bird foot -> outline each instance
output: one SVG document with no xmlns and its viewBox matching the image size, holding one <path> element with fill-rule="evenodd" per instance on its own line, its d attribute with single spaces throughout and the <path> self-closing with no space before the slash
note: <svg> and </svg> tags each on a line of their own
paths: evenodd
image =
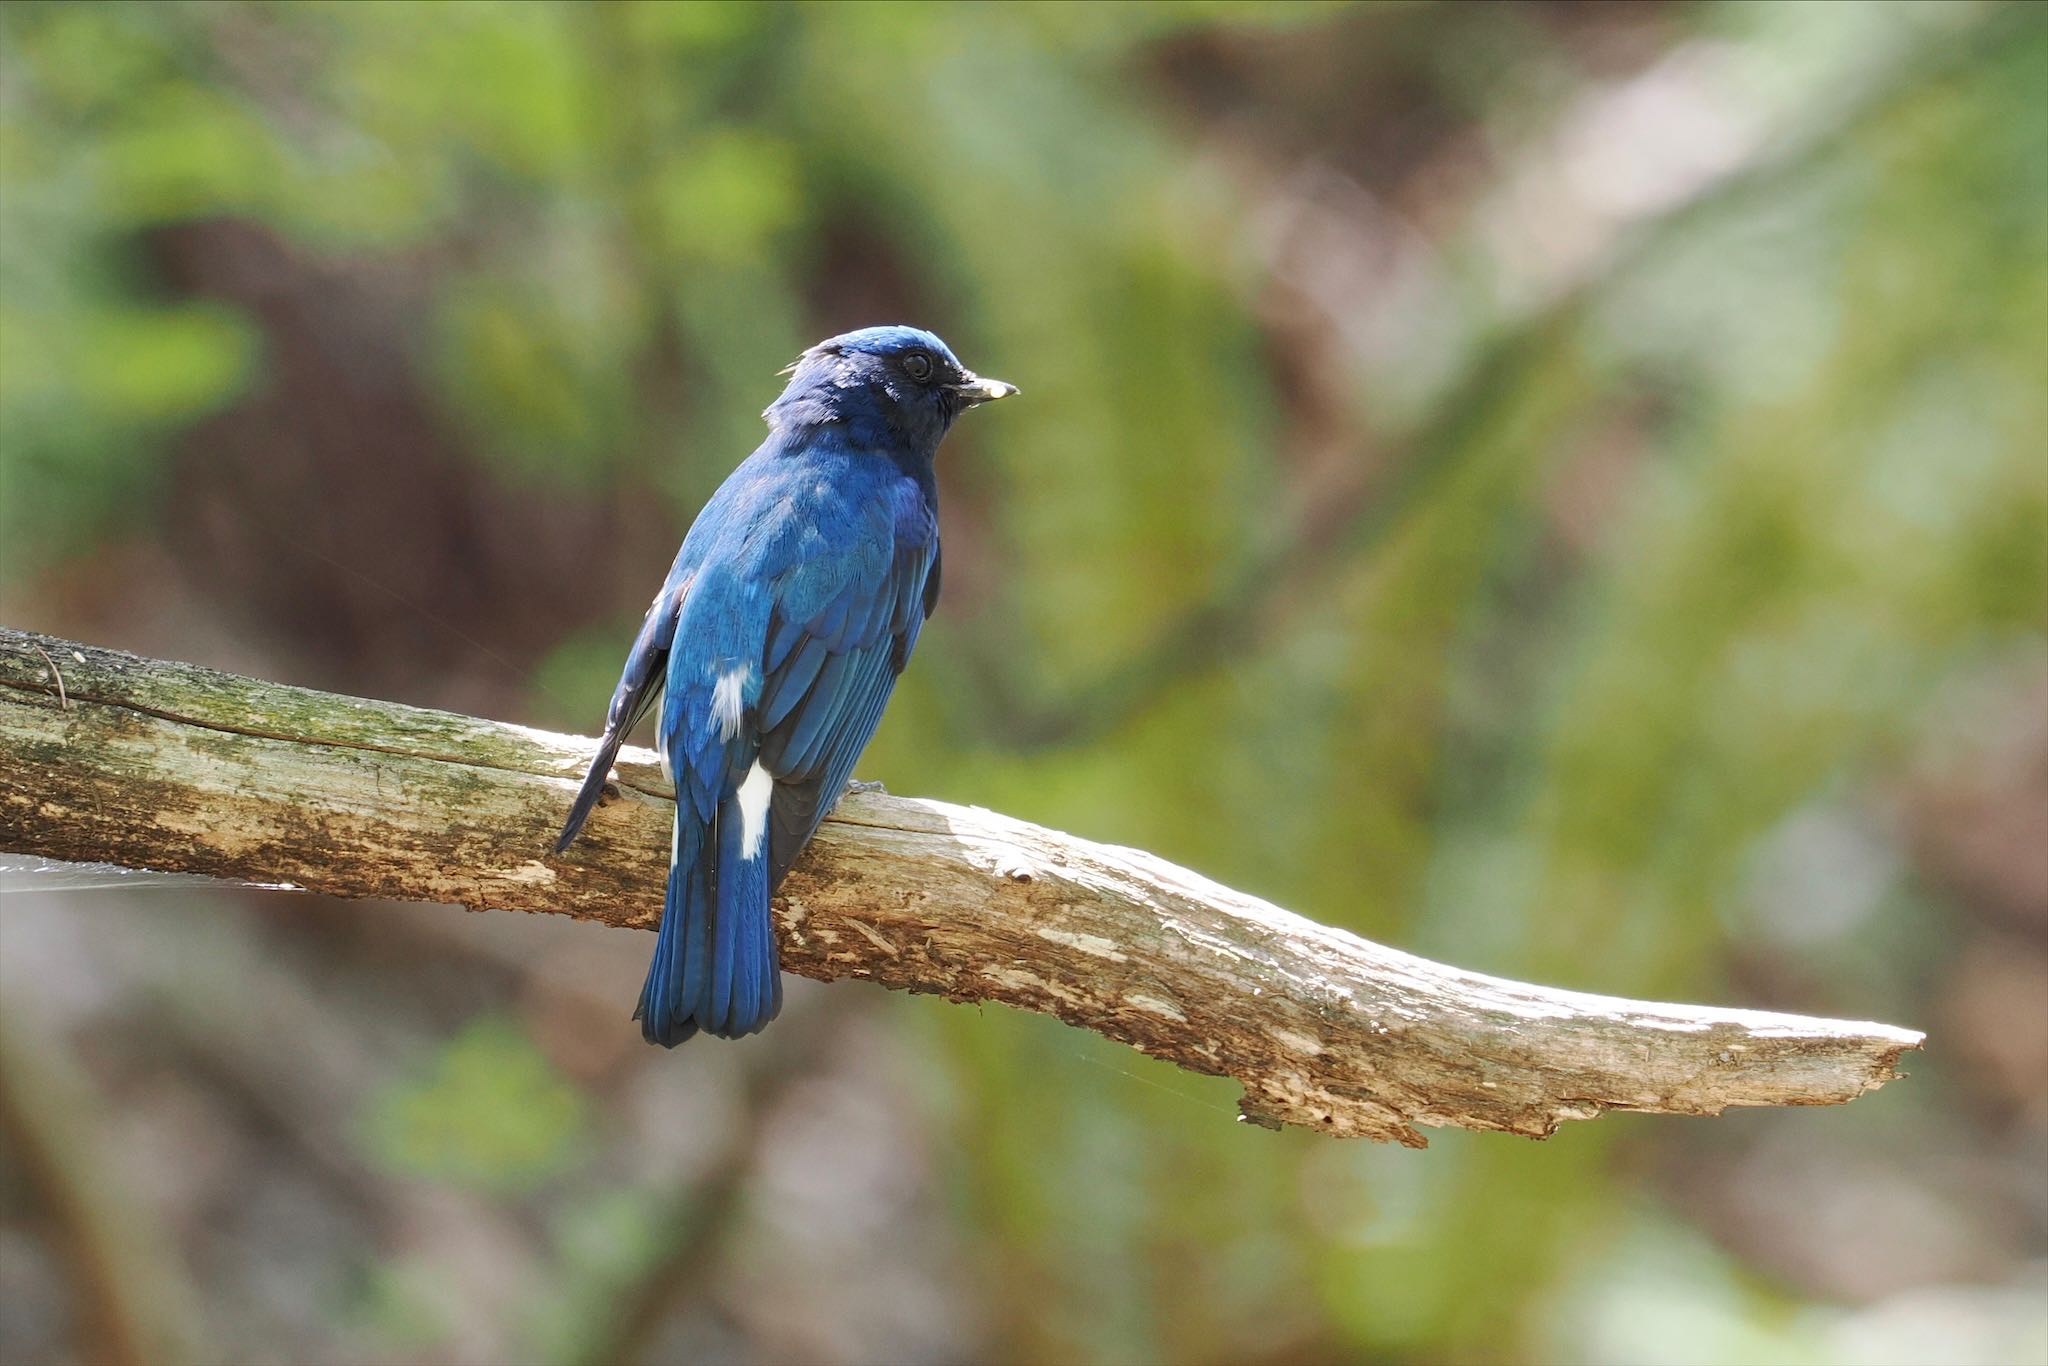
<svg viewBox="0 0 2048 1366">
<path fill-rule="evenodd" d="M 842 797 L 855 794 L 886 794 L 886 787 L 881 781 L 864 781 L 855 779 L 848 781 L 841 794 Z"/>
</svg>

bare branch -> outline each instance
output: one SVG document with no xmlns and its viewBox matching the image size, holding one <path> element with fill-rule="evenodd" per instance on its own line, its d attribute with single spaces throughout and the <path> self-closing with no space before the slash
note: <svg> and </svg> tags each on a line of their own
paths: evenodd
<svg viewBox="0 0 2048 1366">
<path fill-rule="evenodd" d="M 853 976 L 964 1002 L 997 1001 L 1047 1013 L 1193 1070 L 1238 1080 L 1246 1119 L 1422 1145 L 1418 1125 L 1452 1125 L 1545 1137 L 1563 1121 L 1620 1109 L 1706 1115 L 1731 1105 L 1838 1104 L 1886 1082 L 1922 1035 L 1891 1026 L 1593 996 L 1494 978 L 1427 961 L 1308 921 L 1141 852 L 1096 844 L 980 809 L 862 794 L 845 800 L 791 876 L 777 905 L 785 969 L 824 980 Z M 327 694 L 0 629 L 0 851 L 294 886 L 323 893 L 559 913 L 614 925 L 648 927 L 656 920 L 669 841 L 670 793 L 649 751 L 629 751 L 618 767 L 616 789 L 566 856 L 546 854 L 592 742 L 476 718 Z"/>
</svg>

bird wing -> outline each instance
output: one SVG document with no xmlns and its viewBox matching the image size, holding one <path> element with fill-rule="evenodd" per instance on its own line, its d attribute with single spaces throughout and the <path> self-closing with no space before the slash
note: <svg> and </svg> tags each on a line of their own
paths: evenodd
<svg viewBox="0 0 2048 1366">
<path fill-rule="evenodd" d="M 875 731 L 895 681 L 907 663 L 923 623 L 935 603 L 938 545 L 929 510 L 919 498 L 916 507 L 893 517 L 881 564 L 851 555 L 831 565 L 823 592 L 814 578 L 805 592 L 783 594 L 772 614 L 764 658 L 763 684 L 754 715 L 759 741 L 759 760 L 775 780 L 769 811 L 770 888 L 778 885 L 846 784 L 855 761 Z M 824 566 L 806 566 L 813 576 Z"/>
<path fill-rule="evenodd" d="M 733 573 L 727 561 L 702 564 L 676 632 L 658 738 L 676 786 L 677 814 L 663 921 L 638 1014 L 648 1039 L 672 1046 L 698 1030 L 729 1037 L 756 1031 L 776 1014 L 782 997 L 768 898 L 834 801 L 873 730 L 924 618 L 935 537 L 929 506 L 913 486 L 909 495 L 854 498 L 845 517 L 769 516 L 754 521 Z"/>
<path fill-rule="evenodd" d="M 630 651 L 609 708 L 600 745 L 553 851 L 559 854 L 569 846 L 595 806 L 622 742 L 652 703 L 663 682 L 681 604 L 690 584 L 680 565 L 651 603 Z"/>
</svg>

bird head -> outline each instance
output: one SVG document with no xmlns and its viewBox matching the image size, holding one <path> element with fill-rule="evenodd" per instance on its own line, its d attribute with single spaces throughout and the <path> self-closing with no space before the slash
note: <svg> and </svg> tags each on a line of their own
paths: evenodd
<svg viewBox="0 0 2048 1366">
<path fill-rule="evenodd" d="M 832 337 L 813 346 L 782 373 L 791 376 L 782 396 L 762 414 L 773 427 L 840 422 L 904 443 L 929 455 L 956 417 L 969 407 L 1017 394 L 1016 386 L 975 375 L 964 367 L 941 339 L 928 331 L 901 325 L 872 327 Z"/>
</svg>

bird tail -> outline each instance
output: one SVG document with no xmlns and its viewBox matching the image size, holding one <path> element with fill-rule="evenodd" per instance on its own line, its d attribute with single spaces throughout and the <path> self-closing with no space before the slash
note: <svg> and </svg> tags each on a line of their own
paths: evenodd
<svg viewBox="0 0 2048 1366">
<path fill-rule="evenodd" d="M 700 1031 L 729 1039 L 757 1032 L 779 1013 L 782 989 L 769 909 L 767 858 L 743 858 L 742 838 L 746 834 L 736 793 L 724 797 L 712 834 L 717 856 L 711 858 L 703 827 L 679 806 L 663 914 L 654 954 L 636 1013 L 647 1041 L 672 1048 Z"/>
</svg>

